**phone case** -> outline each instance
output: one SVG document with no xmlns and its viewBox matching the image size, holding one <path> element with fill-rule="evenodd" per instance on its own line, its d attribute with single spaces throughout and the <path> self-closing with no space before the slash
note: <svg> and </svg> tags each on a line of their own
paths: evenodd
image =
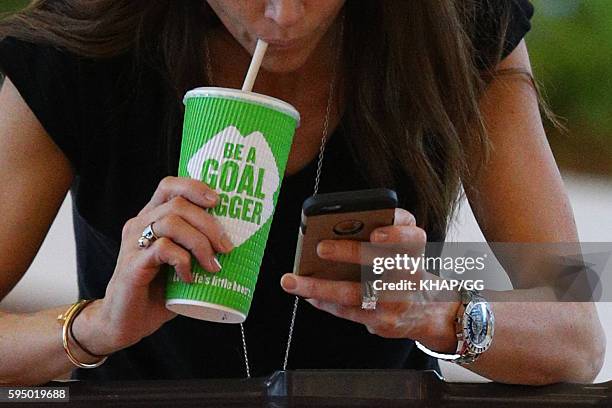
<svg viewBox="0 0 612 408">
<path fill-rule="evenodd" d="M 359 191 L 328 194 L 310 198 L 304 202 L 293 271 L 297 275 L 315 277 L 325 279 L 352 281 L 361 281 L 361 266 L 357 264 L 329 261 L 320 258 L 315 250 L 320 240 L 342 240 L 347 239 L 359 241 L 369 241 L 370 234 L 374 229 L 393 224 L 397 198 L 394 191 L 384 189 Z"/>
</svg>

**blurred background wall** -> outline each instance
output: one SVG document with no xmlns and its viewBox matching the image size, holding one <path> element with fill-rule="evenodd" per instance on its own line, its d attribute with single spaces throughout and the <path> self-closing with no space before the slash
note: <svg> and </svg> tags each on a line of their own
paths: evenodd
<svg viewBox="0 0 612 408">
<path fill-rule="evenodd" d="M 536 78 L 540 82 L 550 104 L 570 131 L 562 133 L 548 125 L 549 140 L 562 173 L 575 214 L 581 242 L 612 242 L 612 0 L 531 0 L 536 8 L 532 32 L 526 37 Z M 32 311 L 51 306 L 70 303 L 77 298 L 75 271 L 75 256 L 69 198 L 67 198 L 39 253 L 25 277 L 13 291 L 0 304 L 1 309 L 13 311 Z M 484 240 L 469 207 L 464 204 L 449 234 L 448 240 L 470 242 Z M 598 311 L 608 337 L 608 355 L 612 354 L 612 303 L 598 303 Z M 448 379 L 470 381 L 483 379 L 462 368 L 444 364 L 443 370 Z M 21 0 L 0 0 L 0 12 L 19 9 L 28 2 Z M 612 358 L 607 358 L 597 381 L 612 380 Z"/>
<path fill-rule="evenodd" d="M 533 21 L 534 29 L 528 37 L 528 44 L 536 75 L 543 85 L 551 105 L 556 113 L 563 117 L 570 133 L 564 136 L 557 131 L 549 130 L 549 139 L 560 167 L 564 170 L 601 176 L 609 179 L 612 175 L 612 2 L 608 0 L 532 0 L 537 11 Z"/>
</svg>

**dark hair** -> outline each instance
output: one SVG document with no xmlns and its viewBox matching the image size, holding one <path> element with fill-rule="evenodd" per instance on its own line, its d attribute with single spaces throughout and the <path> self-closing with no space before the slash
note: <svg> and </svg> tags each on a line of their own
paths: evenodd
<svg viewBox="0 0 612 408">
<path fill-rule="evenodd" d="M 401 191 L 403 185 L 414 185 L 411 200 L 418 224 L 437 236 L 443 236 L 457 203 L 461 180 L 468 189 L 488 157 L 489 142 L 479 107 L 479 100 L 488 83 L 497 73 L 490 71 L 501 59 L 505 35 L 511 15 L 512 0 L 347 0 L 345 7 L 344 65 L 343 82 L 352 86 L 342 87 L 347 105 L 343 122 L 353 155 L 361 163 L 364 174 L 371 185 L 393 187 Z M 181 124 L 182 97 L 187 90 L 205 83 L 204 27 L 220 23 L 204 0 L 35 0 L 28 8 L 0 22 L 0 38 L 10 35 L 29 41 L 55 45 L 86 57 L 105 58 L 132 52 L 136 64 L 150 63 L 162 74 L 168 88 L 165 124 L 168 144 L 164 154 L 171 159 L 176 157 Z M 474 45 L 475 30 L 478 25 L 494 22 L 494 37 L 478 40 L 491 46 L 485 52 L 476 52 Z M 176 162 L 169 162 L 168 175 L 176 172 Z"/>
</svg>

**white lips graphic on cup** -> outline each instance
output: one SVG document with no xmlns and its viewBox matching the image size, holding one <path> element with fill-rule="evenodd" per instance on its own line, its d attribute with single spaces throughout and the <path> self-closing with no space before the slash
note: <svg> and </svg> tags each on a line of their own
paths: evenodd
<svg viewBox="0 0 612 408">
<path fill-rule="evenodd" d="M 229 126 L 216 135 L 194 154 L 187 164 L 187 171 L 192 179 L 202 180 L 203 163 L 208 159 L 214 159 L 221 163 L 223 162 L 223 150 L 226 143 L 240 144 L 244 146 L 242 150 L 244 160 L 251 148 L 255 148 L 257 153 L 255 168 L 265 168 L 265 173 L 262 191 L 265 195 L 260 224 L 245 221 L 224 216 L 216 218 L 223 227 L 236 247 L 241 245 L 256 233 L 274 213 L 273 197 L 280 185 L 279 174 L 275 158 L 266 139 L 261 132 L 255 132 L 245 136 L 234 126 Z M 238 165 L 243 168 L 244 161 Z"/>
</svg>

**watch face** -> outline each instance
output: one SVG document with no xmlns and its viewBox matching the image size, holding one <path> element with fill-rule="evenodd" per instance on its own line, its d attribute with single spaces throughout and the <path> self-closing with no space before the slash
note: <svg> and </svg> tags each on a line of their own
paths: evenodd
<svg viewBox="0 0 612 408">
<path fill-rule="evenodd" d="M 466 316 L 463 323 L 464 335 L 470 349 L 474 352 L 481 353 L 487 349 L 492 341 L 493 329 L 493 316 L 486 303 L 470 303 L 466 309 Z"/>
</svg>

